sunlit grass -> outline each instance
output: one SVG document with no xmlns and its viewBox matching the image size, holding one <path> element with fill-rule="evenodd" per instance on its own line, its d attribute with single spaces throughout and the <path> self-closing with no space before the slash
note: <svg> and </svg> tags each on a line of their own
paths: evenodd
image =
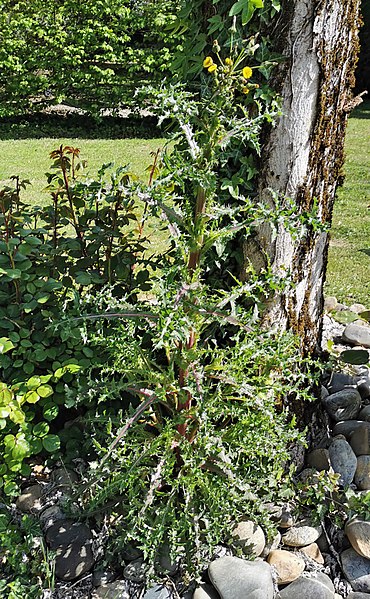
<svg viewBox="0 0 370 599">
<path fill-rule="evenodd" d="M 365 103 L 350 117 L 346 139 L 346 158 L 345 169 L 346 177 L 344 185 L 339 191 L 334 210 L 327 276 L 326 294 L 336 296 L 339 301 L 350 304 L 356 301 L 370 308 L 370 157 L 370 103 Z"/>
</svg>

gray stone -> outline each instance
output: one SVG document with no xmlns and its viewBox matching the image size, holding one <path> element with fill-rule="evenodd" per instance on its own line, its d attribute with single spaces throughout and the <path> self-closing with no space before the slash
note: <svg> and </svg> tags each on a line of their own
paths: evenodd
<svg viewBox="0 0 370 599">
<path fill-rule="evenodd" d="M 357 459 L 355 454 L 348 442 L 344 438 L 338 437 L 334 439 L 329 448 L 330 463 L 334 471 L 340 475 L 339 481 L 344 487 L 352 483 L 355 474 L 357 465 Z"/>
<path fill-rule="evenodd" d="M 310 467 L 314 468 L 319 471 L 325 471 L 329 470 L 330 466 L 329 450 L 322 448 L 318 448 L 311 451 L 307 456 L 307 463 Z"/>
<path fill-rule="evenodd" d="M 348 596 L 347 594 L 347 599 L 369 599 L 370 597 L 369 593 L 355 592 L 351 592 Z"/>
<path fill-rule="evenodd" d="M 279 548 L 281 541 L 281 534 L 278 530 L 273 538 L 267 542 L 263 551 L 261 555 L 261 557 L 266 558 L 270 552 Z"/>
<path fill-rule="evenodd" d="M 216 591 L 211 585 L 205 584 L 201 584 L 201 586 L 196 589 L 193 595 L 193 599 L 219 599 L 219 595 Z"/>
<path fill-rule="evenodd" d="M 362 312 L 366 311 L 367 309 L 363 304 L 357 303 L 353 303 L 348 309 L 356 314 L 360 314 Z"/>
<path fill-rule="evenodd" d="M 291 508 L 288 504 L 282 505 L 277 505 L 270 503 L 265 505 L 265 507 L 269 513 L 272 520 L 277 523 L 278 526 L 282 528 L 288 528 L 294 524 L 294 517 Z M 310 472 L 314 472 L 311 469 Z"/>
<path fill-rule="evenodd" d="M 321 391 L 320 396 L 322 400 L 326 398 L 329 394 L 329 393 L 328 389 L 324 386 L 322 384 L 321 389 Z"/>
<path fill-rule="evenodd" d="M 358 382 L 357 388 L 363 400 L 369 398 L 370 396 L 370 382 L 369 380 L 365 378 L 361 378 Z M 370 420 L 370 415 L 369 418 L 365 418 L 366 420 Z"/>
<path fill-rule="evenodd" d="M 342 434 L 349 438 L 351 437 L 355 430 L 356 430 L 365 423 L 363 420 L 349 420 L 336 423 L 333 429 L 333 436 Z M 370 421 L 366 425 L 370 430 Z"/>
<path fill-rule="evenodd" d="M 341 555 L 341 559 L 343 571 L 344 574 L 351 585 L 353 590 L 368 593 L 370 593 L 370 561 L 358 554 L 354 549 L 350 548 L 345 550 Z"/>
<path fill-rule="evenodd" d="M 324 309 L 326 312 L 330 312 L 336 310 L 338 305 L 338 303 L 337 299 L 333 296 L 329 296 L 324 298 Z"/>
<path fill-rule="evenodd" d="M 300 551 L 306 555 L 308 557 L 318 563 L 322 565 L 324 565 L 324 559 L 319 547 L 317 543 L 312 543 L 312 544 L 301 548 Z"/>
<path fill-rule="evenodd" d="M 167 588 L 161 585 L 155 585 L 147 590 L 142 599 L 171 599 L 171 591 Z"/>
<path fill-rule="evenodd" d="M 130 595 L 127 582 L 123 580 L 116 580 L 116 581 L 103 585 L 97 588 L 92 595 L 92 599 L 130 599 Z"/>
<path fill-rule="evenodd" d="M 51 474 L 50 478 L 51 482 L 58 486 L 68 487 L 72 487 L 78 480 L 78 475 L 73 470 L 64 468 L 56 468 Z"/>
<path fill-rule="evenodd" d="M 241 548 L 244 554 L 250 557 L 257 557 L 263 552 L 265 545 L 265 536 L 261 527 L 250 520 L 240 522 L 235 526 L 231 533 L 233 546 Z"/>
<path fill-rule="evenodd" d="M 358 418 L 365 421 L 370 422 L 370 405 L 367 405 L 362 408 L 359 413 Z"/>
<path fill-rule="evenodd" d="M 147 568 L 142 558 L 131 562 L 124 568 L 123 573 L 124 577 L 128 580 L 135 582 L 141 583 L 145 581 Z"/>
<path fill-rule="evenodd" d="M 357 553 L 365 558 L 370 559 L 370 522 L 363 520 L 360 518 L 354 517 L 347 522 L 345 528 L 345 532 L 353 548 Z"/>
<path fill-rule="evenodd" d="M 46 532 L 46 539 L 51 549 L 55 549 L 59 547 L 66 546 L 74 544 L 78 545 L 82 545 L 88 541 L 91 541 L 92 537 L 90 529 L 85 524 L 79 523 L 69 519 L 60 520 L 50 527 Z"/>
<path fill-rule="evenodd" d="M 359 324 L 356 320 L 356 322 L 348 324 L 345 328 L 343 335 L 344 340 L 354 345 L 363 346 L 361 347 L 370 348 L 370 327 L 366 324 Z"/>
<path fill-rule="evenodd" d="M 355 474 L 354 481 L 358 489 L 363 490 L 370 490 L 370 455 L 360 455 L 357 459 L 357 466 Z"/>
<path fill-rule="evenodd" d="M 24 513 L 31 512 L 36 512 L 40 511 L 42 507 L 41 504 L 40 499 L 42 495 L 42 486 L 38 485 L 33 485 L 26 488 L 22 491 L 21 495 L 17 498 L 16 503 L 16 508 Z"/>
<path fill-rule="evenodd" d="M 345 420 L 352 420 L 356 419 L 358 413 L 361 405 L 361 398 L 360 394 L 356 388 L 349 387 L 341 390 L 326 397 L 322 402 L 329 415 L 337 422 Z"/>
<path fill-rule="evenodd" d="M 289 528 L 282 536 L 282 541 L 285 545 L 295 547 L 301 547 L 309 545 L 316 541 L 320 536 L 322 532 L 321 526 L 312 526 L 310 522 L 306 520 L 304 520 Z"/>
<path fill-rule="evenodd" d="M 55 552 L 55 574 L 57 578 L 66 581 L 71 581 L 87 573 L 94 566 L 94 560 L 90 540 L 81 545 L 76 543 L 69 545 L 58 547 Z"/>
<path fill-rule="evenodd" d="M 366 455 L 370 454 L 370 436 L 369 427 L 365 424 L 356 429 L 352 435 L 350 440 L 350 444 L 356 456 Z"/>
<path fill-rule="evenodd" d="M 66 518 L 65 514 L 62 511 L 58 505 L 53 505 L 43 510 L 39 516 L 40 523 L 44 530 L 45 531 L 55 524 L 60 520 L 65 520 Z"/>
<path fill-rule="evenodd" d="M 329 577 L 321 572 L 317 572 L 316 574 L 309 577 L 303 576 L 300 577 L 291 583 L 280 592 L 280 599 L 334 599 L 334 587 Z"/>
<path fill-rule="evenodd" d="M 327 387 L 329 394 L 333 394 L 342 390 L 347 387 L 356 387 L 356 378 L 353 376 L 346 373 L 338 372 L 334 372 L 331 376 L 330 380 Z"/>
<path fill-rule="evenodd" d="M 94 570 L 93 575 L 92 582 L 95 587 L 99 587 L 103 585 L 107 585 L 108 584 L 115 580 L 116 576 L 111 570 L 105 569 L 98 569 Z M 127 584 L 125 581 L 117 581 L 120 583 Z"/>
<path fill-rule="evenodd" d="M 245 599 L 248 597 L 255 599 L 273 599 L 274 595 L 274 589 L 271 568 L 267 563 L 261 560 L 253 561 L 248 561 L 235 557 L 224 557 L 212 562 L 208 568 L 209 576 L 212 583 L 220 594 L 221 599 Z"/>
</svg>

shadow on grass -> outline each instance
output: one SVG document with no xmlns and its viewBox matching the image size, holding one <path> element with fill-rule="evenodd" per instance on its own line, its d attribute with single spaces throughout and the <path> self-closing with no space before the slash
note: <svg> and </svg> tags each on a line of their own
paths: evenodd
<svg viewBox="0 0 370 599">
<path fill-rule="evenodd" d="M 370 248 L 363 248 L 365 249 L 360 249 L 359 251 L 369 256 L 370 256 Z"/>
<path fill-rule="evenodd" d="M 20 116 L 0 119 L 0 140 L 34 139 L 66 137 L 86 139 L 131 139 L 135 138 L 148 139 L 157 138 L 163 136 L 163 131 L 157 125 L 157 117 L 147 116 L 131 115 L 127 117 L 106 116 L 96 120 L 92 116 L 77 114 L 49 114 L 39 113 L 25 116 Z"/>
<path fill-rule="evenodd" d="M 352 112 L 351 117 L 359 119 L 369 119 L 370 117 L 370 100 L 367 100 L 362 103 Z"/>
</svg>

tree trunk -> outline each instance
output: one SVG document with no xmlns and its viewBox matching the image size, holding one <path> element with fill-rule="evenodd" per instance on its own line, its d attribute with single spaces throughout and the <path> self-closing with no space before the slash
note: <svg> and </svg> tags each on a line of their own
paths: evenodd
<svg viewBox="0 0 370 599">
<path fill-rule="evenodd" d="M 310 211 L 317 203 L 318 217 L 323 225 L 330 227 L 336 190 L 342 176 L 345 130 L 351 103 L 358 49 L 359 8 L 360 0 L 284 0 L 281 16 L 275 30 L 276 46 L 286 59 L 277 73 L 277 84 L 283 98 L 283 115 L 266 140 L 261 162 L 263 166 L 259 186 L 260 199 L 269 203 L 274 202 L 270 189 L 278 193 L 282 197 L 295 199 L 298 213 Z M 323 297 L 329 238 L 328 231 L 310 229 L 304 239 L 295 240 L 282 227 L 274 241 L 269 227 L 262 227 L 254 240 L 244 243 L 244 255 L 257 269 L 269 262 L 275 273 L 289 274 L 293 283 L 289 289 L 271 299 L 265 312 L 265 325 L 279 329 L 291 329 L 301 337 L 303 353 L 310 353 L 318 349 L 322 324 Z"/>
</svg>

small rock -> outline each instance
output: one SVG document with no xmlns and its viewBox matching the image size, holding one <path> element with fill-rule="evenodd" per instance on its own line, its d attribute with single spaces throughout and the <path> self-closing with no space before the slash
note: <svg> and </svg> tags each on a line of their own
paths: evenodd
<svg viewBox="0 0 370 599">
<path fill-rule="evenodd" d="M 101 586 L 96 589 L 92 595 L 92 599 L 130 599 L 130 595 L 127 582 L 123 580 L 117 580 L 115 581 Z"/>
<path fill-rule="evenodd" d="M 65 514 L 62 511 L 58 505 L 53 505 L 43 510 L 39 516 L 40 523 L 45 532 L 49 528 L 55 524 L 60 520 L 65 520 L 66 518 Z"/>
<path fill-rule="evenodd" d="M 284 550 L 274 550 L 268 555 L 267 560 L 270 565 L 275 568 L 277 575 L 277 580 L 278 584 L 287 584 L 297 579 L 301 575 L 305 568 L 305 563 L 303 559 L 291 552 Z"/>
<path fill-rule="evenodd" d="M 349 520 L 346 524 L 345 528 L 345 532 L 353 548 L 357 553 L 365 558 L 370 559 L 370 522 L 369 522 L 356 517 Z"/>
<path fill-rule="evenodd" d="M 265 506 L 270 515 L 271 519 L 281 528 L 288 528 L 294 524 L 294 517 L 290 507 L 288 504 L 282 505 L 269 504 L 265 504 Z"/>
<path fill-rule="evenodd" d="M 357 388 L 363 400 L 369 398 L 370 396 L 370 382 L 369 380 L 365 378 L 361 378 L 358 382 Z M 370 416 L 369 414 L 369 418 L 363 418 L 366 420 L 370 420 Z"/>
<path fill-rule="evenodd" d="M 285 545 L 295 547 L 301 547 L 309 545 L 316 541 L 322 533 L 322 529 L 321 526 L 312 526 L 306 519 L 287 530 L 287 532 L 282 535 L 282 541 Z"/>
<path fill-rule="evenodd" d="M 51 474 L 50 481 L 58 486 L 68 487 L 72 487 L 78 480 L 78 475 L 73 470 L 62 468 L 56 468 Z"/>
<path fill-rule="evenodd" d="M 171 591 L 167 588 L 161 585 L 156 585 L 147 590 L 142 599 L 171 599 Z"/>
<path fill-rule="evenodd" d="M 215 589 L 210 585 L 206 584 L 201 584 L 201 586 L 196 589 L 193 595 L 193 599 L 219 599 L 219 596 Z"/>
<path fill-rule="evenodd" d="M 348 387 L 356 387 L 356 378 L 353 376 L 346 373 L 338 372 L 334 372 L 331 376 L 330 380 L 327 386 L 330 395 L 343 390 Z"/>
<path fill-rule="evenodd" d="M 261 560 L 253 561 L 248 561 L 235 557 L 225 557 L 214 561 L 209 565 L 208 569 L 210 580 L 219 593 L 222 599 L 246 599 L 246 597 L 250 597 L 254 599 L 273 599 L 274 595 L 274 589 L 271 568 L 267 563 Z"/>
<path fill-rule="evenodd" d="M 42 494 L 42 487 L 39 485 L 33 485 L 24 489 L 20 496 L 16 499 L 16 506 L 20 511 L 24 513 L 31 512 L 36 512 L 40 511 L 42 507 L 40 501 Z"/>
<path fill-rule="evenodd" d="M 342 568 L 345 576 L 351 585 L 353 590 L 368 593 L 370 593 L 370 561 L 358 554 L 355 550 L 350 548 L 344 551 L 341 555 Z"/>
<path fill-rule="evenodd" d="M 338 302 L 336 298 L 333 296 L 329 296 L 324 298 L 324 310 L 325 312 L 329 312 L 333 311 L 337 309 Z"/>
<path fill-rule="evenodd" d="M 57 578 L 66 581 L 71 581 L 88 572 L 94 566 L 94 559 L 90 542 L 87 542 L 81 545 L 75 544 L 59 547 L 56 549 L 55 556 L 55 574 Z"/>
<path fill-rule="evenodd" d="M 146 573 L 146 566 L 142 558 L 131 562 L 124 568 L 123 574 L 126 579 L 135 582 L 141 583 L 145 581 Z"/>
<path fill-rule="evenodd" d="M 105 569 L 95 569 L 93 573 L 92 583 L 95 587 L 99 587 L 103 585 L 107 585 L 113 581 L 115 580 L 116 576 L 111 570 Z M 124 585 L 128 584 L 124 581 L 117 581 L 119 583 L 123 583 Z"/>
<path fill-rule="evenodd" d="M 317 448 L 310 452 L 307 456 L 307 464 L 312 468 L 314 468 L 320 472 L 329 470 L 330 466 L 329 450 L 322 448 Z"/>
<path fill-rule="evenodd" d="M 233 529 L 231 533 L 233 545 L 242 549 L 245 555 L 257 557 L 262 553 L 265 546 L 265 536 L 260 526 L 251 521 L 242 521 Z"/>
<path fill-rule="evenodd" d="M 370 455 L 360 455 L 357 459 L 357 466 L 355 474 L 354 481 L 358 489 L 363 490 L 370 490 Z"/>
<path fill-rule="evenodd" d="M 354 431 L 364 424 L 364 420 L 349 420 L 336 423 L 333 429 L 333 436 L 336 436 L 342 434 L 349 439 L 354 432 Z M 370 422 L 366 425 L 370 430 Z"/>
<path fill-rule="evenodd" d="M 361 396 L 357 389 L 348 387 L 326 397 L 322 402 L 329 415 L 337 422 L 345 420 L 352 420 L 356 419 L 358 413 L 361 405 Z"/>
<path fill-rule="evenodd" d="M 324 559 L 319 547 L 317 543 L 313 543 L 309 545 L 308 546 L 302 547 L 300 551 L 306 555 L 308 557 L 319 564 L 324 565 Z"/>
<path fill-rule="evenodd" d="M 370 438 L 369 427 L 365 424 L 360 426 L 356 429 L 352 435 L 350 440 L 350 444 L 356 456 L 366 455 L 370 454 Z"/>
<path fill-rule="evenodd" d="M 56 549 L 59 547 L 71 545 L 73 544 L 82 545 L 88 541 L 91 541 L 92 537 L 90 529 L 84 524 L 68 519 L 58 521 L 46 531 L 46 539 L 51 549 Z"/>
<path fill-rule="evenodd" d="M 299 578 L 280 591 L 280 599 L 334 599 L 334 587 L 329 577 L 321 572 L 318 572 L 310 577 L 304 576 L 299 577 Z"/>
<path fill-rule="evenodd" d="M 348 309 L 356 314 L 359 314 L 367 310 L 365 306 L 363 304 L 357 303 L 353 303 Z"/>
<path fill-rule="evenodd" d="M 368 593 L 356 592 L 351 592 L 348 596 L 347 594 L 347 599 L 369 599 L 369 597 L 370 597 Z"/>
<path fill-rule="evenodd" d="M 366 348 L 370 348 L 370 327 L 366 324 L 360 324 L 356 321 L 347 325 L 344 330 L 343 335 L 344 340 L 354 345 L 362 346 Z"/>
<path fill-rule="evenodd" d="M 355 454 L 348 442 L 344 438 L 338 437 L 334 439 L 329 448 L 329 452 L 330 462 L 334 471 L 340 475 L 339 481 L 344 487 L 352 483 L 355 474 L 357 465 L 357 459 Z"/>
<path fill-rule="evenodd" d="M 370 405 L 366 405 L 368 406 L 364 406 L 359 413 L 358 418 L 361 420 L 365 421 L 370 422 Z"/>
<path fill-rule="evenodd" d="M 321 389 L 321 391 L 320 396 L 322 400 L 326 398 L 329 394 L 329 393 L 328 389 L 324 386 L 322 384 Z"/>
</svg>

